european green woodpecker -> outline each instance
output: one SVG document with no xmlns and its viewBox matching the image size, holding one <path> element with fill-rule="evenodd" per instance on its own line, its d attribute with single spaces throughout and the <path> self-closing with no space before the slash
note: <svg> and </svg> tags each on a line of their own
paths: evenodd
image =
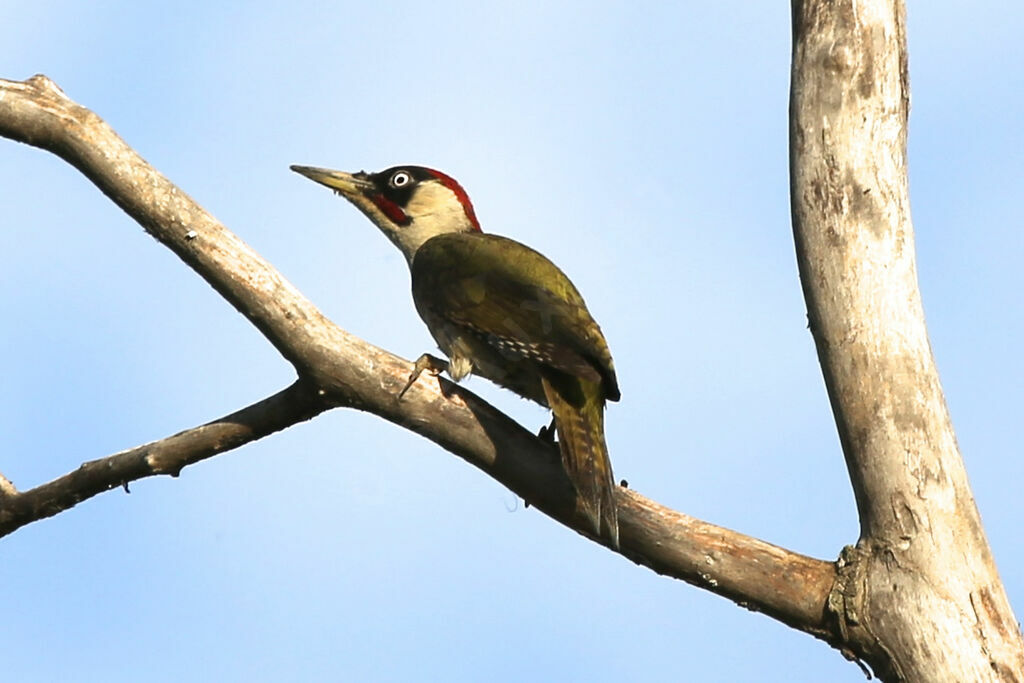
<svg viewBox="0 0 1024 683">
<path fill-rule="evenodd" d="M 552 409 L 564 468 L 576 490 L 579 507 L 592 523 L 595 533 L 618 547 L 618 528 L 613 477 L 604 434 L 604 402 L 621 398 L 608 343 L 574 285 L 562 271 L 543 255 L 511 239 L 482 233 L 470 199 L 458 182 L 442 172 L 418 166 L 398 166 L 374 174 L 346 172 L 294 165 L 291 169 L 336 191 L 363 212 L 403 253 L 411 269 L 412 291 L 415 307 L 449 362 L 423 354 L 406 386 L 407 390 L 425 368 L 436 374 L 445 369 L 456 383 L 472 372 Z"/>
</svg>

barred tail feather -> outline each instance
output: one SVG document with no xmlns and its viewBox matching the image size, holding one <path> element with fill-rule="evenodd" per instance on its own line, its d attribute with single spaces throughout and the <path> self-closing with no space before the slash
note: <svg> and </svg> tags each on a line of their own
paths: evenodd
<svg viewBox="0 0 1024 683">
<path fill-rule="evenodd" d="M 617 550 L 619 546 L 618 524 L 613 475 L 604 435 L 604 398 L 600 384 L 558 372 L 549 372 L 542 375 L 543 387 L 547 401 L 554 414 L 563 465 L 577 492 L 580 507 L 592 524 L 597 535 L 606 537 Z"/>
</svg>

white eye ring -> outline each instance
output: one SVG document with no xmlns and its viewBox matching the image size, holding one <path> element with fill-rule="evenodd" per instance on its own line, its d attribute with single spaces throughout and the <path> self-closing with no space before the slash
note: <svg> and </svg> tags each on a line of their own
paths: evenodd
<svg viewBox="0 0 1024 683">
<path fill-rule="evenodd" d="M 412 177 L 407 171 L 398 171 L 391 176 L 390 185 L 395 188 L 400 188 L 405 186 L 412 182 Z"/>
</svg>

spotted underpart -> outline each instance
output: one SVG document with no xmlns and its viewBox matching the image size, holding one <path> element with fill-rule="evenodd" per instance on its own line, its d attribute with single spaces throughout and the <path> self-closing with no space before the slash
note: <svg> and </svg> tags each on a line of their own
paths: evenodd
<svg viewBox="0 0 1024 683">
<path fill-rule="evenodd" d="M 529 342 L 517 339 L 499 336 L 494 334 L 485 334 L 484 338 L 490 344 L 501 350 L 522 358 L 527 358 L 544 363 L 552 363 L 554 359 L 554 345 L 546 342 Z"/>
<path fill-rule="evenodd" d="M 595 383 L 602 384 L 603 378 L 593 363 L 563 344 L 547 341 L 530 340 L 525 337 L 514 337 L 485 330 L 469 320 L 453 314 L 449 319 L 465 332 L 482 341 L 509 360 L 527 360 L 542 364 L 564 372 L 575 374 Z M 618 390 L 616 385 L 613 392 L 607 396 L 613 400 L 618 400 Z M 510 325 L 513 321 L 506 321 L 506 325 Z"/>
</svg>

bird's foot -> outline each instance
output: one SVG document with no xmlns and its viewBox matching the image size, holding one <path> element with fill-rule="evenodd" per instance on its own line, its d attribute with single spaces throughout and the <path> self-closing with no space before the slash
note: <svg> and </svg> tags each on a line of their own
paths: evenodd
<svg viewBox="0 0 1024 683">
<path fill-rule="evenodd" d="M 449 364 L 445 361 L 429 354 L 424 353 L 415 362 L 413 371 L 404 387 L 398 397 L 400 401 L 407 391 L 416 381 L 424 371 L 435 377 L 448 369 Z"/>
<path fill-rule="evenodd" d="M 553 459 L 561 459 L 561 448 L 556 441 L 556 422 L 553 415 L 550 425 L 541 427 L 537 435 L 539 439 L 550 447 Z"/>
</svg>

